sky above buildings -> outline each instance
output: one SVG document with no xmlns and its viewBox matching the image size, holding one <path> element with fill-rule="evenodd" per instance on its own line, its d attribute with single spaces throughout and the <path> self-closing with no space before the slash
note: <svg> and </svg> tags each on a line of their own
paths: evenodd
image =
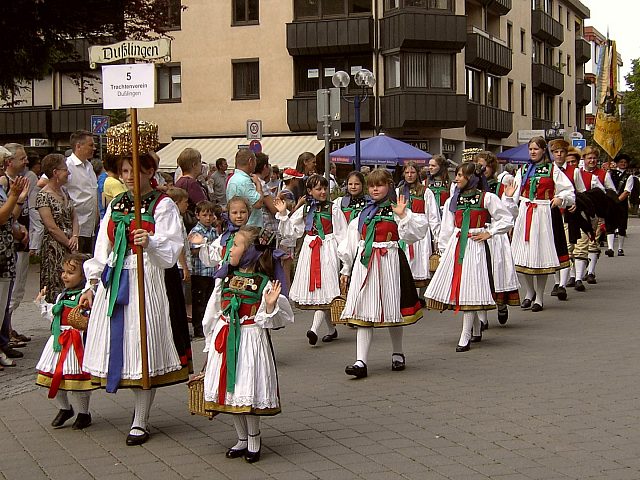
<svg viewBox="0 0 640 480">
<path fill-rule="evenodd" d="M 621 55 L 624 64 L 621 70 L 621 90 L 627 90 L 624 78 L 631 70 L 631 60 L 640 57 L 640 42 L 638 38 L 638 27 L 637 18 L 640 13 L 640 1 L 636 0 L 580 0 L 590 9 L 591 17 L 585 23 L 594 27 L 606 36 L 608 27 L 610 38 L 616 41 L 618 51 Z"/>
</svg>

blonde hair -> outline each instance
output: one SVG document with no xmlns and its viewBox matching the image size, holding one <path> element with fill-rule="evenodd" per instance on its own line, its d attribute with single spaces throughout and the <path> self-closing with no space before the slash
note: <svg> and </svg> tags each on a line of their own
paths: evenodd
<svg viewBox="0 0 640 480">
<path fill-rule="evenodd" d="M 390 172 L 384 168 L 376 168 L 368 174 L 366 178 L 368 187 L 384 185 L 389 185 L 390 189 L 392 189 L 394 184 L 392 176 Z"/>
<path fill-rule="evenodd" d="M 182 169 L 183 173 L 189 172 L 194 169 L 195 166 L 201 163 L 201 155 L 199 151 L 195 149 L 187 147 L 182 151 L 178 157 L 177 161 L 178 165 Z"/>
<path fill-rule="evenodd" d="M 171 187 L 167 189 L 167 195 L 176 203 L 182 200 L 189 199 L 187 191 L 181 188 L 177 187 Z"/>
</svg>

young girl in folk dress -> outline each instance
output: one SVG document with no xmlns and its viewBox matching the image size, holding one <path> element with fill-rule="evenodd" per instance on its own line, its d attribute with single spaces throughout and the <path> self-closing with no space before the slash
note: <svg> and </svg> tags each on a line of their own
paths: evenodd
<svg viewBox="0 0 640 480">
<path fill-rule="evenodd" d="M 274 280 L 274 262 L 271 250 L 265 248 L 258 243 L 260 228 L 244 226 L 235 235 L 229 254 L 229 262 L 222 265 L 216 274 L 218 279 L 206 311 L 203 325 L 206 337 L 205 350 L 208 354 L 205 378 L 205 410 L 232 414 L 238 442 L 226 452 L 227 458 L 237 458 L 243 456 L 248 463 L 259 461 L 261 448 L 260 429 L 260 416 L 280 414 L 279 388 L 274 354 L 269 334 L 269 329 L 282 327 L 294 321 L 294 316 L 287 298 L 281 294 L 281 280 Z"/>
<path fill-rule="evenodd" d="M 347 194 L 334 200 L 334 204 L 340 207 L 348 223 L 353 219 L 357 217 L 367 204 L 367 199 L 364 192 L 365 178 L 361 172 L 353 171 L 347 177 Z"/>
<path fill-rule="evenodd" d="M 197 233 L 191 234 L 188 238 L 190 243 L 196 248 L 200 245 L 199 257 L 205 266 L 210 267 L 216 267 L 221 263 L 228 261 L 231 246 L 236 233 L 241 227 L 247 224 L 250 215 L 251 207 L 245 198 L 238 196 L 233 196 L 227 203 L 227 215 L 226 230 L 211 243 L 207 243 L 205 237 Z"/>
<path fill-rule="evenodd" d="M 67 391 L 73 392 L 74 402 L 79 411 L 72 428 L 78 430 L 91 426 L 91 416 L 89 412 L 90 391 L 99 388 L 91 384 L 91 376 L 82 369 L 84 350 L 83 332 L 70 326 L 67 320 L 72 309 L 78 305 L 85 283 L 83 264 L 88 257 L 82 254 L 66 254 L 62 262 L 62 272 L 61 276 L 64 289 L 57 297 L 55 305 L 45 301 L 47 287 L 42 288 L 34 303 L 40 306 L 43 317 L 51 322 L 52 334 L 44 348 L 36 368 L 38 372 L 36 384 L 49 389 L 48 397 L 54 399 L 60 410 L 52 422 L 52 426 L 58 428 L 75 415 L 74 411 L 69 401 Z"/>
<path fill-rule="evenodd" d="M 373 334 L 373 327 L 388 327 L 393 347 L 392 371 L 400 371 L 405 369 L 405 359 L 403 347 L 403 326 L 415 323 L 422 317 L 421 305 L 406 256 L 398 244 L 401 240 L 411 243 L 424 238 L 428 226 L 425 220 L 408 209 L 406 201 L 402 195 L 394 203 L 395 191 L 391 175 L 386 169 L 376 169 L 367 176 L 367 183 L 370 199 L 367 206 L 349 225 L 347 236 L 339 247 L 340 258 L 343 263 L 341 281 L 344 287 L 349 286 L 345 307 L 340 321 L 357 327 L 357 348 L 356 363 L 345 368 L 345 373 L 360 378 L 367 377 L 368 354 Z"/>
<path fill-rule="evenodd" d="M 569 266 L 568 254 L 560 256 L 555 243 L 552 216 L 552 209 L 567 208 L 575 203 L 574 187 L 566 175 L 551 162 L 546 151 L 546 141 L 541 137 L 534 137 L 529 142 L 530 163 L 519 169 L 512 184 L 505 188 L 503 199 L 505 206 L 511 210 L 512 214 L 516 216 L 512 242 L 514 262 L 526 289 L 526 295 L 520 307 L 537 312 L 543 310 L 543 296 L 548 274 Z M 561 226 L 558 240 L 567 247 Z"/>
<path fill-rule="evenodd" d="M 425 181 L 425 185 L 431 190 L 434 195 L 436 203 L 439 209 L 439 213 L 441 214 L 443 209 L 444 203 L 449 197 L 451 184 L 447 167 L 447 159 L 442 155 L 435 155 L 429 161 L 428 167 L 429 171 L 429 176 Z"/>
<path fill-rule="evenodd" d="M 456 186 L 453 196 L 445 202 L 438 246 L 442 254 L 440 263 L 426 291 L 427 304 L 429 308 L 438 310 L 453 309 L 463 311 L 463 327 L 456 351 L 461 352 L 469 350 L 474 320 L 479 318 L 475 313 L 495 308 L 494 291 L 491 279 L 491 265 L 489 245 L 485 242 L 494 235 L 505 234 L 512 228 L 512 216 L 496 195 L 481 190 L 478 186 L 484 173 L 473 163 L 467 162 L 457 167 L 455 180 Z"/>
<path fill-rule="evenodd" d="M 306 183 L 307 197 L 305 206 L 297 210 L 289 217 L 285 203 L 279 199 L 274 202 L 278 212 L 276 218 L 280 220 L 279 231 L 283 238 L 298 238 L 304 235 L 303 245 L 300 251 L 296 269 L 288 297 L 300 308 L 315 310 L 313 324 L 306 334 L 310 345 L 317 344 L 319 326 L 324 322 L 329 333 L 323 336 L 322 342 L 330 342 L 337 338 L 337 331 L 330 318 L 330 305 L 334 298 L 340 295 L 338 245 L 345 237 L 347 229 L 345 217 L 337 205 L 327 200 L 329 184 L 325 177 L 315 174 L 308 178 Z"/>
<path fill-rule="evenodd" d="M 429 269 L 429 258 L 432 253 L 432 242 L 437 241 L 440 225 L 440 213 L 433 192 L 420 183 L 418 168 L 415 162 L 410 161 L 405 163 L 403 168 L 404 184 L 397 191 L 397 195 L 403 195 L 407 202 L 407 206 L 413 214 L 421 216 L 429 225 L 425 237 L 412 244 L 401 241 L 401 246 L 409 262 L 416 287 L 420 289 L 426 287 L 431 276 Z"/>
</svg>

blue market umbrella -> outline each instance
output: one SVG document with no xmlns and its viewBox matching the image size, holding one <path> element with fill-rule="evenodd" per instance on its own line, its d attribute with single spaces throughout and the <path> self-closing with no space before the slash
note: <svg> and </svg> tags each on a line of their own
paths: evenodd
<svg viewBox="0 0 640 480">
<path fill-rule="evenodd" d="M 518 146 L 504 151 L 497 154 L 498 159 L 502 160 L 506 160 L 508 163 L 512 163 L 516 164 L 521 163 L 528 163 L 530 157 L 529 155 L 528 144 L 523 144 Z"/>
<path fill-rule="evenodd" d="M 361 165 L 401 165 L 407 161 L 414 161 L 419 164 L 426 164 L 432 155 L 414 147 L 406 143 L 383 134 L 363 140 L 360 144 L 361 152 Z M 346 146 L 331 153 L 330 155 L 333 161 L 337 163 L 355 163 L 355 143 Z"/>
</svg>

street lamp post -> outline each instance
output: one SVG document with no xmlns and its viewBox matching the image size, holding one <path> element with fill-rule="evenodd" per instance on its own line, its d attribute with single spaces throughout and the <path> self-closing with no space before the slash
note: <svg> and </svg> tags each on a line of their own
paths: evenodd
<svg viewBox="0 0 640 480">
<path fill-rule="evenodd" d="M 360 128 L 360 114 L 361 104 L 368 99 L 368 88 L 374 88 L 376 80 L 372 72 L 367 69 L 359 69 L 354 76 L 354 80 L 357 86 L 362 88 L 362 99 L 360 94 L 355 95 L 353 101 L 349 100 L 343 95 L 344 100 L 354 104 L 355 122 L 354 132 L 355 140 L 355 148 L 356 156 L 354 166 L 355 170 L 359 171 L 361 166 L 360 137 L 361 133 Z M 338 71 L 332 77 L 332 82 L 335 87 L 342 89 L 347 87 L 350 82 L 350 78 L 349 74 L 343 71 Z"/>
<path fill-rule="evenodd" d="M 545 131 L 546 140 L 552 140 L 560 138 L 564 138 L 566 132 L 563 125 L 556 121 L 553 123 L 552 127 Z"/>
</svg>

